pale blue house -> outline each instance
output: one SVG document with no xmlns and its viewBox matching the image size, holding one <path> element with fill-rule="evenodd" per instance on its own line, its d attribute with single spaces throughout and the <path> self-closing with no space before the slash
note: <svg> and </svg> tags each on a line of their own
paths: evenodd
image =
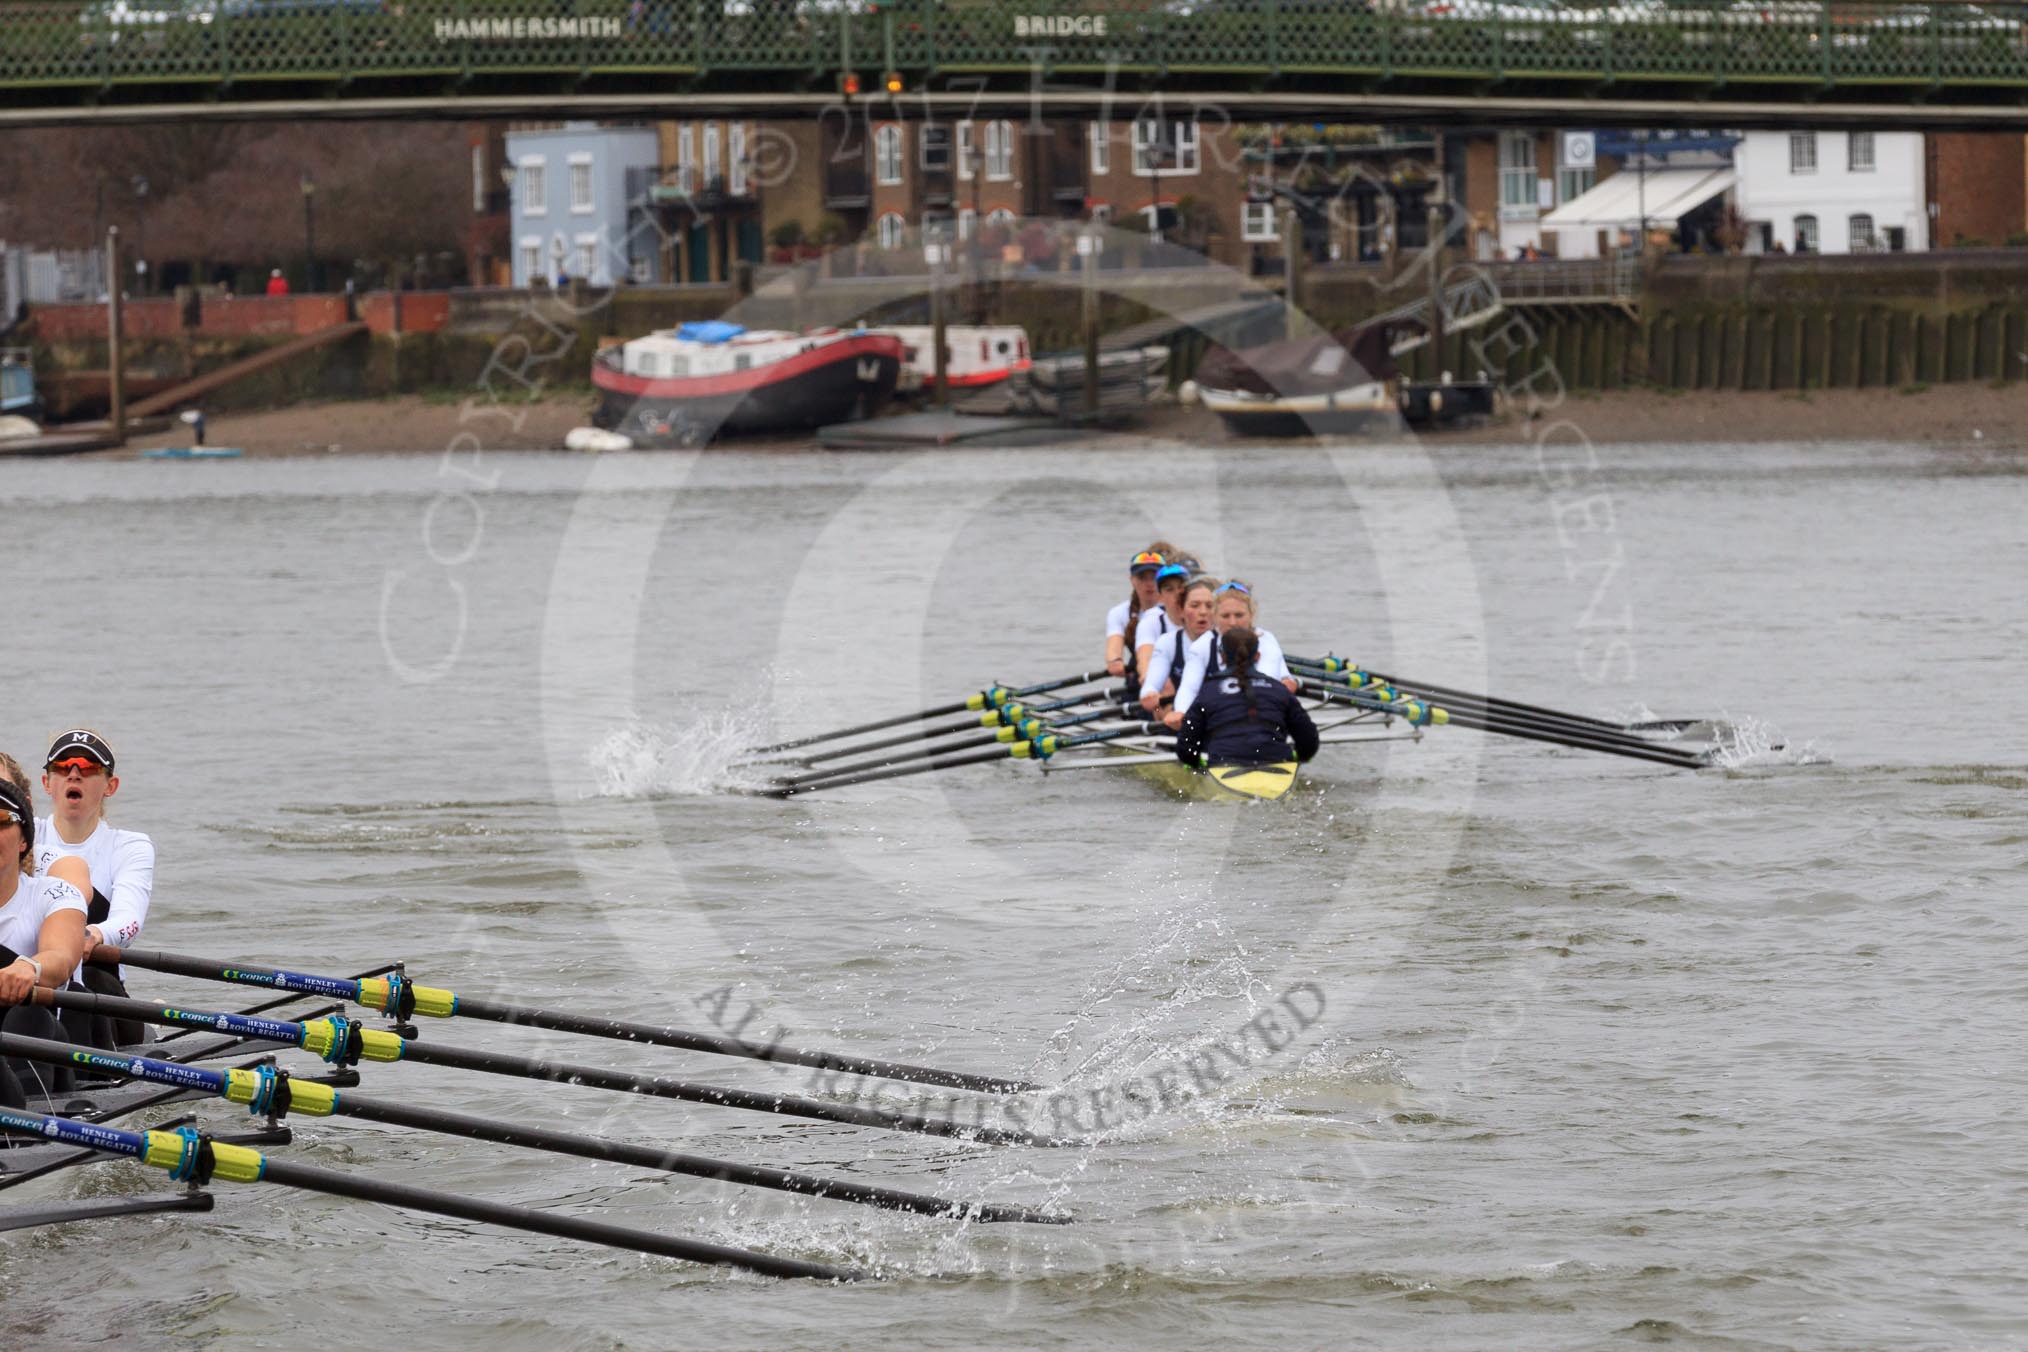
<svg viewBox="0 0 2028 1352">
<path fill-rule="evenodd" d="M 648 189 L 660 178 L 659 142 L 653 129 L 572 122 L 555 129 L 508 132 L 505 161 L 513 171 L 510 208 L 513 286 L 558 282 L 559 277 L 580 278 L 597 285 L 660 281 L 660 235 L 647 204 Z"/>
</svg>

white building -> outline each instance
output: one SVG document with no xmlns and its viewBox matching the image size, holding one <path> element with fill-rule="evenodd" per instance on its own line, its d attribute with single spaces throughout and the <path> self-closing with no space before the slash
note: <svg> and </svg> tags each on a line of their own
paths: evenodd
<svg viewBox="0 0 2028 1352">
<path fill-rule="evenodd" d="M 513 246 L 512 285 L 519 287 L 570 276 L 603 286 L 635 273 L 641 258 L 654 259 L 658 242 L 645 203 L 646 186 L 659 178 L 659 148 L 655 131 L 572 122 L 555 129 L 510 132 L 506 138 L 506 163 L 512 170 L 510 217 Z M 640 190 L 630 193 L 630 177 Z"/>
<path fill-rule="evenodd" d="M 1872 251 L 1923 251 L 1927 244 L 1923 134 L 1916 132 L 1869 132 L 1759 131 L 1746 133 L 1734 152 L 1736 208 L 1748 225 L 1748 252 L 1769 251 L 1778 240 L 1785 250 L 1841 254 Z"/>
</svg>

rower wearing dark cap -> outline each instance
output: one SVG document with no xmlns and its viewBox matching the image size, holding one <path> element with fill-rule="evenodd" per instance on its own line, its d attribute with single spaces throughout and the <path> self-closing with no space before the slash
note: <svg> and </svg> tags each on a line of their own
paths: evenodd
<svg viewBox="0 0 2028 1352">
<path fill-rule="evenodd" d="M 148 915 L 154 881 L 155 849 L 148 834 L 113 827 L 105 819 L 104 805 L 120 788 L 113 749 L 99 733 L 77 726 L 56 736 L 45 759 L 43 786 L 54 804 L 51 814 L 37 823 L 37 863 L 44 873 L 62 856 L 79 857 L 89 872 L 85 957 L 101 944 L 128 947 L 139 938 Z M 73 1030 L 96 1045 L 127 1044 L 144 1040 L 146 1029 L 138 1023 L 117 1020 L 110 1029 Z M 115 971 L 86 964 L 76 977 L 88 989 L 103 994 L 127 994 Z"/>
<path fill-rule="evenodd" d="M 1319 733 L 1302 704 L 1279 681 L 1258 671 L 1259 642 L 1252 628 L 1236 625 L 1219 636 L 1225 672 L 1205 681 L 1201 691 L 1182 720 L 1176 741 L 1177 760 L 1195 769 L 1237 765 L 1254 766 L 1310 761 L 1320 747 Z"/>
<path fill-rule="evenodd" d="M 1149 550 L 1137 553 L 1130 562 L 1130 596 L 1108 611 L 1106 629 L 1106 666 L 1110 675 L 1126 678 L 1128 699 L 1137 693 L 1139 675 L 1130 641 L 1142 614 L 1158 606 L 1156 575 L 1167 562 L 1160 552 Z"/>
<path fill-rule="evenodd" d="M 45 875 L 38 876 L 34 865 L 36 828 L 31 800 L 11 778 L 0 774 L 0 1032 L 55 1039 L 61 1034 L 49 1010 L 26 1002 L 35 987 L 54 988 L 64 983 L 82 958 L 89 877 L 83 860 L 61 857 Z M 46 1093 L 68 1092 L 68 1073 L 54 1075 L 20 1064 L 0 1065 L 0 1102 L 17 1108 L 28 1105 L 23 1088 L 33 1086 Z"/>
</svg>

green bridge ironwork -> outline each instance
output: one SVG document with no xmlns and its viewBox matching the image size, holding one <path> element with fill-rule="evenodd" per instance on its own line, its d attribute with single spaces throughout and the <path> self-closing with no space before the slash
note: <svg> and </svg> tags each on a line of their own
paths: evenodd
<svg viewBox="0 0 2028 1352">
<path fill-rule="evenodd" d="M 341 116 L 397 112 L 449 116 L 713 106 L 803 112 L 839 101 L 855 76 L 861 101 L 879 102 L 892 75 L 905 98 L 1085 111 L 1104 104 L 1125 117 L 1146 93 L 1223 104 L 1239 116 L 1362 107 L 1457 118 L 1481 115 L 1589 121 L 1656 119 L 1672 103 L 1748 122 L 1853 120 L 2008 123 L 2028 104 L 2028 6 L 1783 0 L 1567 0 L 1102 0 L 1063 6 L 995 0 L 902 0 L 889 4 L 802 0 L 28 0 L 0 5 L 0 119 L 17 122 L 132 116 L 150 107 L 183 116 L 244 116 L 261 109 Z"/>
</svg>

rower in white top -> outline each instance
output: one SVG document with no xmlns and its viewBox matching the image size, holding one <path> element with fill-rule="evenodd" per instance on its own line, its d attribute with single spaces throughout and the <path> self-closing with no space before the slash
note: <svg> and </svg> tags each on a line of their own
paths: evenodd
<svg viewBox="0 0 2028 1352">
<path fill-rule="evenodd" d="M 72 855 L 84 861 L 89 873 L 89 905 L 83 957 L 88 957 L 101 944 L 126 947 L 138 940 L 147 919 L 154 884 L 155 850 L 148 834 L 112 827 L 105 819 L 105 803 L 119 791 L 114 752 L 107 741 L 92 729 L 77 727 L 63 732 L 52 742 L 45 760 L 43 786 L 54 804 L 50 816 L 38 821 L 36 858 L 40 870 L 46 872 L 57 859 Z M 73 1030 L 94 1043 L 124 1045 L 146 1039 L 145 1026 L 121 1020 L 110 1029 Z M 116 972 L 85 964 L 75 975 L 84 988 L 103 994 L 127 994 Z"/>
<path fill-rule="evenodd" d="M 1140 686 L 1145 690 L 1149 684 L 1147 677 L 1156 646 L 1166 635 L 1181 627 L 1183 620 L 1182 602 L 1191 571 L 1181 565 L 1170 563 L 1162 566 L 1155 575 L 1159 605 L 1141 614 L 1134 633 L 1135 668 L 1141 675 Z"/>
<path fill-rule="evenodd" d="M 58 1025 L 47 1009 L 29 1002 L 35 987 L 52 989 L 64 983 L 81 958 L 89 882 L 81 860 L 59 859 L 47 876 L 35 876 L 35 821 L 27 788 L 0 772 L 0 1032 L 50 1039 L 59 1036 Z M 0 1106 L 26 1107 L 30 1089 L 45 1097 L 69 1091 L 74 1086 L 68 1071 L 52 1071 L 10 1059 L 0 1063 Z"/>
<path fill-rule="evenodd" d="M 1191 644 L 1182 674 L 1177 681 L 1170 711 L 1162 719 L 1171 729 L 1180 728 L 1207 676 L 1219 674 L 1223 669 L 1218 640 L 1227 630 L 1243 627 L 1254 630 L 1259 650 L 1254 666 L 1258 673 L 1279 681 L 1293 695 L 1300 687 L 1287 665 L 1279 642 L 1270 632 L 1255 625 L 1257 607 L 1249 584 L 1234 579 L 1217 587 L 1211 632 Z"/>
<path fill-rule="evenodd" d="M 1128 645 L 1129 635 L 1137 629 L 1141 616 L 1159 606 L 1156 575 L 1168 561 L 1161 552 L 1151 548 L 1136 555 L 1130 562 L 1130 596 L 1109 610 L 1106 625 L 1106 668 L 1110 675 L 1127 678 L 1129 699 L 1138 691 L 1138 669 Z"/>
<path fill-rule="evenodd" d="M 1139 703 L 1151 714 L 1159 714 L 1176 692 L 1178 679 L 1185 673 L 1187 656 L 1197 644 L 1210 641 L 1215 607 L 1215 596 L 1219 584 L 1216 578 L 1198 577 L 1189 581 L 1183 596 L 1181 625 L 1166 635 L 1156 644 L 1146 671 Z"/>
</svg>

